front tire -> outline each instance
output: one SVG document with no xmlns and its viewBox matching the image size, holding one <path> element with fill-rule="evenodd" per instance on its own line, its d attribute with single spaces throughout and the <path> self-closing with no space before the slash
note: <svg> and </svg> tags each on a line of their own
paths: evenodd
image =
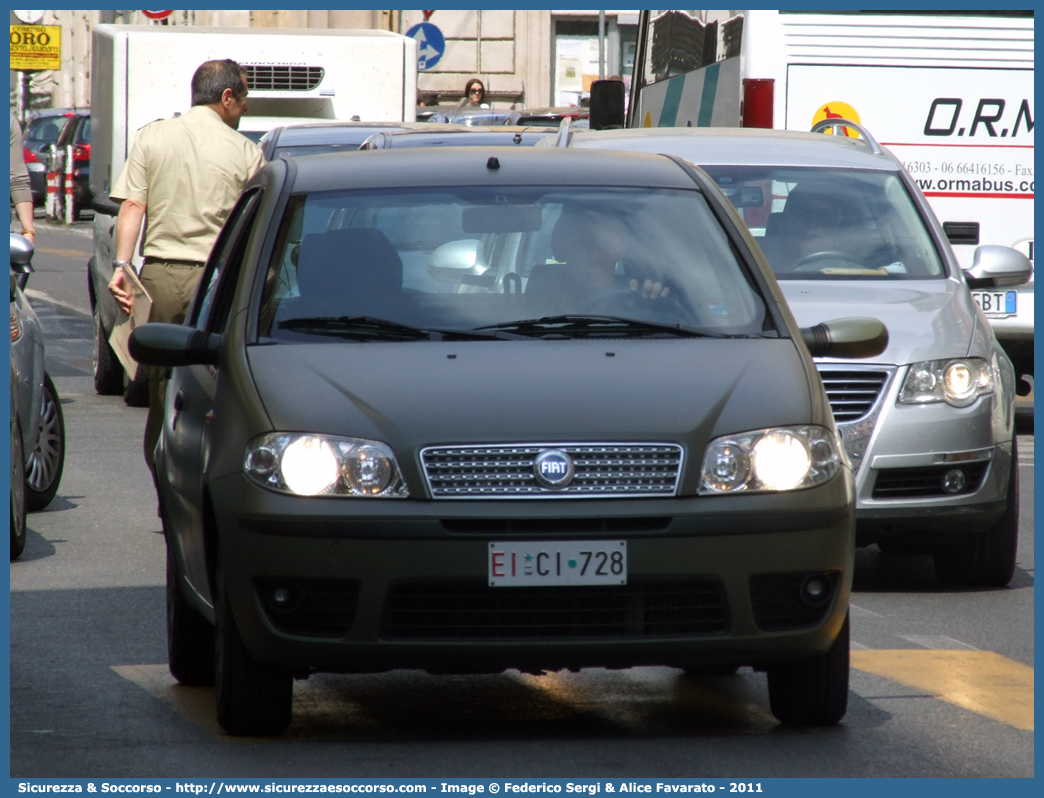
<svg viewBox="0 0 1044 798">
<path fill-rule="evenodd" d="M 11 526 L 11 560 L 17 559 L 22 553 L 26 542 L 25 468 L 25 462 L 21 430 L 19 424 L 16 420 L 11 426 L 11 475 L 10 483 L 11 489 L 10 504 Z"/>
<path fill-rule="evenodd" d="M 182 592 L 179 582 L 175 557 L 168 542 L 166 549 L 166 594 L 168 662 L 170 672 L 179 683 L 189 686 L 211 686 L 215 684 L 215 629 L 205 618 L 189 605 Z"/>
<path fill-rule="evenodd" d="M 145 367 L 139 365 L 135 377 L 131 380 L 125 373 L 123 378 L 124 384 L 124 401 L 127 406 L 134 407 L 149 407 L 150 403 L 148 380 Z"/>
<path fill-rule="evenodd" d="M 39 434 L 36 448 L 26 457 L 25 501 L 27 510 L 31 512 L 44 509 L 54 498 L 63 472 L 65 452 L 65 435 L 64 420 L 58 394 L 49 375 L 45 374 Z"/>
<path fill-rule="evenodd" d="M 1017 559 L 1019 508 L 1019 478 L 1017 441 L 1013 436 L 1011 465 L 1006 498 L 1007 504 L 1004 515 L 994 526 L 983 532 L 970 536 L 968 540 L 955 545 L 940 547 L 934 555 L 937 578 L 945 585 L 956 587 L 1003 587 L 1008 585 L 1014 576 Z"/>
<path fill-rule="evenodd" d="M 824 654 L 773 666 L 768 669 L 768 683 L 771 712 L 784 726 L 828 726 L 837 724 L 847 712 L 850 643 L 849 618 L 847 614 L 841 630 L 830 649 Z"/>
<path fill-rule="evenodd" d="M 288 669 L 258 662 L 247 651 L 236 626 L 223 578 L 219 568 L 218 587 L 219 596 L 217 605 L 216 664 L 217 719 L 222 728 L 231 735 L 278 735 L 290 725 L 292 714 L 293 676 Z"/>
</svg>

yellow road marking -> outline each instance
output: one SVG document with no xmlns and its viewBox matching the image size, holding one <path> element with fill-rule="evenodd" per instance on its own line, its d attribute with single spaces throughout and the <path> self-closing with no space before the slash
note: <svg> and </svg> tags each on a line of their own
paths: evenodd
<svg viewBox="0 0 1044 798">
<path fill-rule="evenodd" d="M 938 650 L 851 650 L 851 666 L 924 691 L 944 701 L 1023 730 L 1034 731 L 1033 668 L 991 652 Z M 170 674 L 166 664 L 112 666 L 113 671 L 216 735 L 228 739 L 216 723 L 216 704 L 214 688 L 195 688 L 179 685 Z M 752 731 L 769 731 L 776 726 L 767 711 L 749 702 L 744 695 L 722 695 L 716 686 L 686 685 L 677 696 L 712 717 L 726 716 L 726 725 L 740 724 Z M 330 692 L 327 686 L 302 683 L 295 688 L 295 712 L 325 726 L 336 716 L 340 725 L 347 716 L 367 727 L 374 723 L 349 697 Z M 587 706 L 610 685 L 599 684 L 590 696 L 566 679 L 518 676 L 521 683 L 550 695 L 565 705 Z M 656 696 L 634 695 L 626 691 L 632 703 L 639 705 Z M 624 721 L 633 711 L 614 713 Z"/>
<path fill-rule="evenodd" d="M 122 677 L 137 685 L 156 698 L 167 704 L 177 711 L 190 717 L 193 721 L 219 736 L 224 734 L 216 720 L 216 697 L 213 688 L 187 687 L 178 684 L 171 674 L 166 664 L 153 665 L 111 666 L 113 670 Z"/>
<path fill-rule="evenodd" d="M 852 650 L 851 663 L 853 667 L 926 691 L 945 701 L 1020 729 L 1034 731 L 1034 671 L 1032 667 L 1013 661 L 993 652 L 980 651 L 915 650 Z"/>
</svg>

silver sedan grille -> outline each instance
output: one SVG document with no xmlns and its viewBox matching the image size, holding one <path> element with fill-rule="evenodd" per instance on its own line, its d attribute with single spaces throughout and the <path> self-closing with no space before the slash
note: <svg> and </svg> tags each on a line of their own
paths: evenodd
<svg viewBox="0 0 1044 798">
<path fill-rule="evenodd" d="M 683 460 L 683 447 L 672 444 L 645 443 L 625 444 L 572 444 L 555 443 L 476 446 L 441 446 L 422 449 L 421 459 L 431 496 L 436 499 L 573 498 L 589 498 L 675 496 L 678 490 Z M 537 481 L 534 468 L 537 455 L 549 448 L 565 452 L 572 458 L 575 470 L 572 481 L 566 486 L 558 489 L 544 487 Z"/>
<path fill-rule="evenodd" d="M 842 423 L 855 421 L 867 415 L 874 406 L 890 375 L 890 371 L 879 369 L 863 369 L 848 367 L 835 367 L 816 364 L 836 421 Z"/>
</svg>

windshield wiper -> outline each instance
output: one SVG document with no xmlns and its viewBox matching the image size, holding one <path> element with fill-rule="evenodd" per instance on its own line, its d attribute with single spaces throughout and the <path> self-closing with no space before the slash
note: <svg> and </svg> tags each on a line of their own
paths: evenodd
<svg viewBox="0 0 1044 798">
<path fill-rule="evenodd" d="M 481 327 L 476 329 L 508 331 L 523 335 L 543 337 L 583 337 L 594 336 L 617 337 L 642 337 L 667 334 L 678 337 L 723 338 L 733 337 L 720 332 L 703 330 L 679 324 L 661 323 L 621 317 L 601 315 L 559 315 L 525 320 L 520 320 Z"/>
<path fill-rule="evenodd" d="M 277 322 L 280 328 L 299 332 L 338 336 L 366 340 L 402 340 L 406 341 L 427 340 L 479 339 L 486 340 L 506 339 L 516 337 L 498 331 L 441 329 L 421 329 L 395 322 L 368 316 L 342 316 L 338 317 L 312 317 L 288 319 Z"/>
</svg>

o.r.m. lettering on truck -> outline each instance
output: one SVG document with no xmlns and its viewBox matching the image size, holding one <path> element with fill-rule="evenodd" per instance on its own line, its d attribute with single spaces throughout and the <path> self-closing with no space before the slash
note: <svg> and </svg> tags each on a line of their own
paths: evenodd
<svg viewBox="0 0 1044 798">
<path fill-rule="evenodd" d="M 1005 109 L 1015 105 L 1000 98 L 979 98 L 969 126 L 962 125 L 961 111 L 965 104 L 962 98 L 940 97 L 934 99 L 929 108 L 923 132 L 927 136 L 964 136 L 967 131 L 969 137 L 984 134 L 994 138 L 999 137 L 1017 137 L 1020 133 L 1027 134 L 1033 132 L 1033 119 L 1030 99 L 1021 99 L 1011 128 L 1002 126 L 1002 120 L 1005 116 Z M 998 135 L 995 125 L 1001 129 Z"/>
</svg>

